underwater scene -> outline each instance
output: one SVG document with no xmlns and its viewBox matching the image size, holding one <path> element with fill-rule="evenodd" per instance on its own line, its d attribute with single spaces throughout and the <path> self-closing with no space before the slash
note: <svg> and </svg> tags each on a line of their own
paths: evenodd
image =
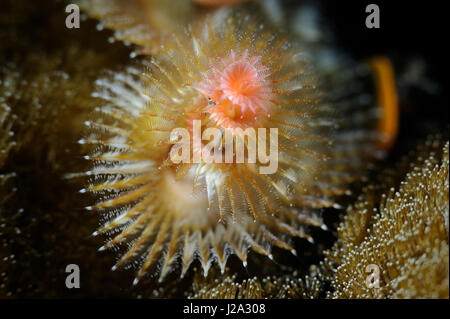
<svg viewBox="0 0 450 319">
<path fill-rule="evenodd" d="M 449 299 L 449 124 L 447 55 L 441 42 L 430 36 L 443 33 L 444 15 L 437 0 L 419 7 L 409 2 L 266 0 L 60 0 L 26 1 L 2 0 L 0 6 L 0 299 L 330 299 Z M 237 314 L 264 314 L 263 302 L 249 307 L 224 310 Z M 190 303 L 184 314 L 213 314 Z"/>
</svg>

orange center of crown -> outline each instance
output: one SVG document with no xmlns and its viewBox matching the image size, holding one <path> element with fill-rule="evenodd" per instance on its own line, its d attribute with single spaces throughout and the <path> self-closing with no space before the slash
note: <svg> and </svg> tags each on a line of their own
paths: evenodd
<svg viewBox="0 0 450 319">
<path fill-rule="evenodd" d="M 253 57 L 249 57 L 247 49 L 239 58 L 231 49 L 230 56 L 226 59 L 222 59 L 221 63 L 213 64 L 202 82 L 194 86 L 198 91 L 211 100 L 208 110 L 212 119 L 220 126 L 228 129 L 254 127 L 260 117 L 270 115 L 271 95 L 272 95 L 270 83 L 267 79 L 267 68 L 261 65 L 259 56 Z"/>
</svg>

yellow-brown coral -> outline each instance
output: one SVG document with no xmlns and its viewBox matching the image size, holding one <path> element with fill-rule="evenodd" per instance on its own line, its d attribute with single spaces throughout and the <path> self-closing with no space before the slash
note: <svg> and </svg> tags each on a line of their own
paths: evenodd
<svg viewBox="0 0 450 319">
<path fill-rule="evenodd" d="M 292 274 L 279 276 L 268 276 L 261 279 L 256 277 L 245 279 L 241 281 L 237 280 L 236 274 L 223 276 L 217 275 L 210 278 L 202 278 L 198 275 L 193 278 L 192 290 L 186 295 L 190 298 L 199 299 L 260 299 L 264 298 L 277 299 L 318 299 L 323 291 L 322 283 L 319 279 L 319 275 L 313 271 L 304 278 L 300 278 L 298 273 L 294 271 Z"/>
<path fill-rule="evenodd" d="M 329 296 L 333 298 L 448 298 L 449 292 L 448 262 L 449 258 L 448 231 L 449 197 L 449 143 L 440 143 L 439 139 L 429 141 L 417 151 L 416 159 L 411 156 L 406 160 L 412 161 L 411 168 L 397 190 L 391 188 L 388 193 L 382 195 L 381 204 L 377 204 L 381 187 L 368 186 L 356 204 L 348 209 L 347 215 L 339 228 L 339 238 L 334 248 L 328 253 L 324 265 L 329 272 L 334 291 Z M 380 269 L 379 288 L 366 286 L 366 280 L 369 275 L 366 271 L 366 267 L 372 263 Z M 387 175 L 386 185 L 392 185 L 392 175 Z"/>
</svg>

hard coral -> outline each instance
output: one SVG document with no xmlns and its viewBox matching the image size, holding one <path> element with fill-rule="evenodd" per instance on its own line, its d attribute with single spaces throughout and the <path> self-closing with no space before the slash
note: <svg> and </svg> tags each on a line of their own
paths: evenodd
<svg viewBox="0 0 450 319">
<path fill-rule="evenodd" d="M 410 155 L 404 162 L 408 163 L 409 170 L 397 190 L 392 186 L 394 179 L 392 173 L 384 176 L 388 179 L 382 182 L 389 187 L 368 186 L 355 204 L 347 209 L 347 214 L 339 228 L 339 237 L 333 249 L 328 252 L 324 265 L 329 273 L 333 290 L 329 296 L 333 298 L 448 298 L 449 292 L 448 262 L 449 258 L 448 233 L 449 195 L 449 144 L 430 139 L 425 145 L 419 148 L 415 156 Z M 371 264 L 375 265 L 380 269 L 379 288 L 367 286 L 366 280 L 369 275 L 366 271 L 366 267 Z"/>
</svg>

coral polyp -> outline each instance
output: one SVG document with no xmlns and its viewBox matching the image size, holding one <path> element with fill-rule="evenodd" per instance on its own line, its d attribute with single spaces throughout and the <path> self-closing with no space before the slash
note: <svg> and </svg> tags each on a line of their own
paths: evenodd
<svg viewBox="0 0 450 319">
<path fill-rule="evenodd" d="M 125 245 L 128 249 L 113 268 L 134 262 L 139 268 L 135 283 L 150 271 L 161 280 L 180 263 L 182 277 L 194 260 L 199 260 L 205 275 L 215 261 L 223 272 L 229 255 L 234 254 L 246 265 L 249 248 L 272 259 L 272 247 L 276 246 L 296 254 L 291 238 L 298 237 L 312 241 L 307 227 L 325 227 L 315 208 L 338 206 L 333 198 L 346 192 L 346 184 L 354 178 L 345 172 L 345 145 L 334 149 L 332 131 L 337 124 L 329 104 L 323 102 L 313 72 L 296 44 L 290 42 L 285 36 L 273 33 L 249 15 L 226 9 L 222 9 L 190 27 L 186 33 L 174 34 L 172 43 L 167 43 L 162 54 L 151 58 L 144 73 L 132 68 L 97 81 L 100 89 L 95 95 L 109 102 L 99 109 L 99 119 L 86 122 L 92 131 L 79 143 L 96 145 L 94 152 L 86 157 L 94 162 L 93 168 L 86 173 L 90 178 L 90 184 L 82 192 L 90 191 L 98 195 L 98 202 L 86 209 L 101 211 L 105 222 L 94 234 L 107 234 L 111 237 L 102 249 Z M 250 135 L 244 144 L 246 151 L 243 162 L 220 163 L 201 160 L 197 162 L 172 162 L 170 154 L 176 143 L 170 133 L 181 128 L 194 135 L 194 120 L 199 121 L 200 134 L 213 127 L 231 135 L 236 144 L 232 158 L 237 156 L 237 141 L 246 137 L 236 128 L 277 129 L 275 136 L 278 141 L 276 169 L 272 174 L 261 173 L 261 168 L 267 168 L 267 161 L 249 162 Z"/>
</svg>

